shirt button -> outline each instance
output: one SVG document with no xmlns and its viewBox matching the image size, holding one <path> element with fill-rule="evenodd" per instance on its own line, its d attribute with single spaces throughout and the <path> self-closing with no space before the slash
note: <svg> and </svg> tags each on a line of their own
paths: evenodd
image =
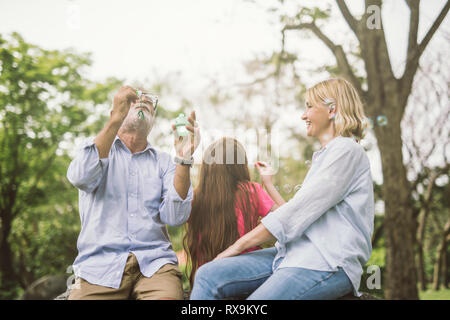
<svg viewBox="0 0 450 320">
<path fill-rule="evenodd" d="M 130 214 L 131 217 L 134 217 L 136 215 L 134 214 Z"/>
<path fill-rule="evenodd" d="M 133 170 L 131 173 L 132 177 L 133 176 L 136 174 Z"/>
</svg>

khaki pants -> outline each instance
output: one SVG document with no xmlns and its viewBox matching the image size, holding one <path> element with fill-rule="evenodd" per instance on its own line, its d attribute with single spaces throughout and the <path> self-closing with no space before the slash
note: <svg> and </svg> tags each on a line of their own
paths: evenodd
<svg viewBox="0 0 450 320">
<path fill-rule="evenodd" d="M 130 253 L 127 260 L 120 287 L 117 289 L 92 284 L 81 278 L 78 278 L 69 296 L 68 300 L 122 300 L 127 299 L 148 300 L 171 299 L 183 300 L 182 274 L 178 267 L 173 264 L 167 264 L 162 267 L 154 274 L 150 277 L 144 277 L 140 271 L 138 262 L 135 256 Z"/>
</svg>

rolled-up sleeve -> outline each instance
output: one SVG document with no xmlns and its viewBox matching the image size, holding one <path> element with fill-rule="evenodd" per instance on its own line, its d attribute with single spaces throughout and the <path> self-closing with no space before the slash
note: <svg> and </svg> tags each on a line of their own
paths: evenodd
<svg viewBox="0 0 450 320">
<path fill-rule="evenodd" d="M 165 224 L 172 226 L 180 226 L 188 220 L 191 210 L 191 206 L 193 198 L 193 189 L 191 183 L 186 198 L 182 199 L 179 195 L 174 186 L 174 180 L 176 165 L 169 159 L 166 170 L 163 177 L 163 186 L 162 201 L 159 208 L 161 221 Z"/>
<path fill-rule="evenodd" d="M 280 244 L 285 244 L 302 235 L 305 230 L 315 221 L 331 208 L 344 199 L 350 191 L 351 181 L 362 172 L 354 172 L 357 165 L 362 159 L 363 152 L 359 148 L 343 147 L 328 150 L 330 151 L 323 155 L 326 157 L 311 177 L 303 184 L 301 188 L 292 199 L 282 206 L 268 215 L 260 221 L 272 234 L 276 238 Z"/>
<path fill-rule="evenodd" d="M 86 192 L 90 193 L 97 188 L 102 178 L 108 170 L 109 158 L 100 159 L 97 147 L 94 141 L 95 137 L 90 137 L 84 141 L 78 153 L 69 166 L 67 173 L 67 177 L 71 184 L 77 188 Z"/>
</svg>

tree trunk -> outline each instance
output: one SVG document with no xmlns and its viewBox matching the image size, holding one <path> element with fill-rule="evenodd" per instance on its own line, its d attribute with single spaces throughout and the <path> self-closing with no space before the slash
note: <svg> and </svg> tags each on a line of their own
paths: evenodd
<svg viewBox="0 0 450 320">
<path fill-rule="evenodd" d="M 447 242 L 443 251 L 442 260 L 442 275 L 441 273 L 442 279 L 442 286 L 446 289 L 448 289 L 448 260 L 447 255 L 449 238 L 447 236 Z"/>
<path fill-rule="evenodd" d="M 424 291 L 427 289 L 427 281 L 425 271 L 425 267 L 423 249 L 423 243 L 419 241 L 418 242 L 418 276 L 421 290 Z"/>
<path fill-rule="evenodd" d="M 446 238 L 447 243 L 447 247 L 445 251 L 442 253 L 444 254 L 443 259 L 443 264 L 442 269 L 443 267 L 443 271 L 442 278 L 443 276 L 442 283 L 444 287 L 444 288 L 448 289 L 449 287 L 448 275 L 449 271 L 448 266 L 448 245 L 450 241 L 450 236 L 447 236 L 447 240 Z"/>
<path fill-rule="evenodd" d="M 425 270 L 424 253 L 423 249 L 425 236 L 425 229 L 427 220 L 430 210 L 430 204 L 432 197 L 432 192 L 435 181 L 439 175 L 437 172 L 433 172 L 430 177 L 430 181 L 428 185 L 424 196 L 424 200 L 419 215 L 418 227 L 417 238 L 418 262 L 418 274 L 420 285 L 421 290 L 424 291 L 427 289 L 427 282 Z"/>
<path fill-rule="evenodd" d="M 386 243 L 386 282 L 385 295 L 387 299 L 418 299 L 417 280 L 414 251 L 416 227 L 410 199 L 410 188 L 403 163 L 400 121 L 402 116 L 402 108 L 396 106 L 397 97 L 391 96 L 384 107 L 383 111 L 388 120 L 388 125 L 381 127 L 375 125 L 375 131 L 381 155 L 383 176 L 383 195 L 385 202 L 385 215 L 384 220 Z"/>
<path fill-rule="evenodd" d="M 444 258 L 446 258 L 447 244 L 448 246 L 447 238 L 450 233 L 450 220 L 448 220 L 443 231 L 441 236 L 441 240 L 437 249 L 436 256 L 434 267 L 433 284 L 432 286 L 433 290 L 439 290 L 440 284 L 440 276 L 447 272 L 447 270 L 443 269 L 444 263 Z"/>
<path fill-rule="evenodd" d="M 11 229 L 11 225 L 12 221 L 10 213 L 3 211 L 1 213 L 1 217 L 2 229 L 0 243 L 0 275 L 1 291 L 6 292 L 7 295 L 9 290 L 15 287 L 15 279 L 16 279 L 13 267 L 12 253 L 8 239 Z M 6 295 L 2 298 L 9 298 Z"/>
</svg>

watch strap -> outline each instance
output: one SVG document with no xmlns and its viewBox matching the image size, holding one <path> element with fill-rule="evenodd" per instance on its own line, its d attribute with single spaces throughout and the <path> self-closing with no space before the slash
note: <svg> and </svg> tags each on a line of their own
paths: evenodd
<svg viewBox="0 0 450 320">
<path fill-rule="evenodd" d="M 175 156 L 174 158 L 174 162 L 178 164 L 185 165 L 192 167 L 192 166 L 194 162 L 194 160 L 192 156 L 191 159 L 185 159 Z"/>
</svg>

